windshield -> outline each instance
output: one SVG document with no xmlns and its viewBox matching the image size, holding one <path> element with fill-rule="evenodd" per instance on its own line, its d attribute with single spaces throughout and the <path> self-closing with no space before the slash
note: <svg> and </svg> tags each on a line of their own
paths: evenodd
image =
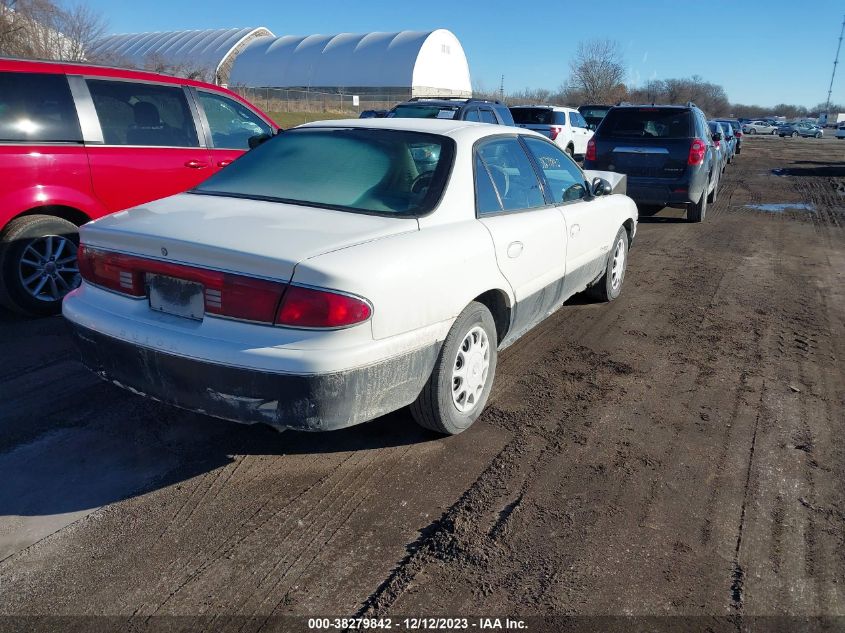
<svg viewBox="0 0 845 633">
<path fill-rule="evenodd" d="M 390 118 L 428 118 L 451 119 L 455 118 L 460 107 L 445 105 L 398 105 L 387 116 Z"/>
<path fill-rule="evenodd" d="M 608 112 L 597 133 L 604 137 L 612 136 L 617 137 L 646 138 L 691 138 L 691 111 L 677 108 L 668 109 L 652 108 L 616 108 Z"/>
<path fill-rule="evenodd" d="M 454 142 L 447 137 L 406 131 L 353 128 L 301 128 L 287 131 L 259 146 L 195 188 L 192 193 L 268 200 L 376 214 L 412 216 L 426 213 L 435 207 L 441 196 L 453 160 Z"/>
</svg>

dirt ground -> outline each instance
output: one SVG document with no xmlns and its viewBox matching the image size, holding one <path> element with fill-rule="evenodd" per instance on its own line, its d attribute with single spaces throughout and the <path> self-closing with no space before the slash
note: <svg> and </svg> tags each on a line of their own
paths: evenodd
<svg viewBox="0 0 845 633">
<path fill-rule="evenodd" d="M 406 410 L 339 433 L 303 434 L 240 426 L 160 406 L 98 381 L 78 364 L 60 318 L 30 321 L 0 314 L 0 615 L 110 615 L 122 623 L 157 622 L 148 616 L 203 615 L 206 628 L 259 631 L 289 614 L 312 616 L 697 616 L 668 627 L 738 630 L 757 616 L 844 616 L 825 622 L 826 630 L 845 630 L 845 142 L 836 140 L 748 138 L 742 153 L 726 170 L 718 199 L 701 225 L 684 223 L 681 212 L 667 209 L 641 221 L 621 298 L 609 306 L 575 299 L 502 354 L 489 409 L 467 433 L 443 440 L 416 428 Z M 802 203 L 810 207 L 770 213 L 748 205 Z M 532 630 L 553 630 L 558 624 L 534 624 Z"/>
</svg>

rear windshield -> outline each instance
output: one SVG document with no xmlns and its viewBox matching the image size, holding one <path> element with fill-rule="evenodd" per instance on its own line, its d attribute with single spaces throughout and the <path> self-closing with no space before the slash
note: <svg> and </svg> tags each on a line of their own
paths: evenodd
<svg viewBox="0 0 845 633">
<path fill-rule="evenodd" d="M 275 201 L 383 215 L 415 216 L 429 212 L 439 201 L 453 160 L 454 142 L 447 137 L 406 131 L 351 128 L 301 128 L 287 131 L 250 151 L 194 189 L 193 193 Z"/>
<path fill-rule="evenodd" d="M 729 121 L 720 120 L 719 122 L 723 127 L 726 125 L 730 125 L 733 130 L 735 131 L 740 130 L 741 125 L 738 121 L 728 120 Z"/>
<path fill-rule="evenodd" d="M 665 138 L 669 139 L 688 138 L 692 137 L 692 118 L 689 110 L 679 109 L 639 108 L 616 108 L 609 111 L 596 134 L 605 137 L 648 138 Z"/>
<path fill-rule="evenodd" d="M 555 124 L 554 111 L 549 108 L 512 108 L 511 111 L 514 121 L 518 125 L 550 125 Z"/>
<path fill-rule="evenodd" d="M 579 111 L 585 119 L 600 119 L 606 116 L 610 108 L 609 106 L 607 107 L 591 107 L 579 108 Z"/>
<path fill-rule="evenodd" d="M 456 119 L 459 106 L 441 105 L 418 105 L 399 105 L 386 115 L 390 118 L 423 118 Z"/>
</svg>

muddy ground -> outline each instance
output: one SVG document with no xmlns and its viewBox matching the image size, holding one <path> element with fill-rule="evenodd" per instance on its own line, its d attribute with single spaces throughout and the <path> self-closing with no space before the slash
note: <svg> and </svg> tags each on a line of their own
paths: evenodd
<svg viewBox="0 0 845 633">
<path fill-rule="evenodd" d="M 96 380 L 78 364 L 60 318 L 33 321 L 0 314 L 0 614 L 111 615 L 124 625 L 164 622 L 147 616 L 204 615 L 203 629 L 256 630 L 286 621 L 267 616 L 532 615 L 701 616 L 702 628 L 734 630 L 757 616 L 845 616 L 845 140 L 747 138 L 745 148 L 725 173 L 719 198 L 702 225 L 686 224 L 677 210 L 642 219 L 621 298 L 609 306 L 576 299 L 502 354 L 492 400 L 482 418 L 466 434 L 443 440 L 417 428 L 405 410 L 346 431 L 312 435 L 240 426 L 160 406 Z M 768 203 L 805 203 L 811 208 L 769 212 L 748 207 Z M 845 618 L 825 624 L 841 631 Z"/>
</svg>

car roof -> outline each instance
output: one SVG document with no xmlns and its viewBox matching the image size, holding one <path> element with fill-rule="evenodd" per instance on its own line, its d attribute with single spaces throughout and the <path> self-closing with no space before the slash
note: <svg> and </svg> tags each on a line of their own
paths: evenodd
<svg viewBox="0 0 845 633">
<path fill-rule="evenodd" d="M 323 120 L 306 123 L 296 128 L 358 128 L 395 130 L 434 134 L 451 137 L 471 137 L 475 139 L 498 135 L 532 135 L 548 140 L 545 136 L 524 128 L 484 123 L 450 119 L 394 118 L 372 119 L 354 119 Z"/>
<path fill-rule="evenodd" d="M 578 112 L 577 109 L 565 106 L 561 106 L 545 104 L 538 104 L 536 105 L 526 105 L 510 106 L 510 109 L 519 109 L 523 108 L 540 109 L 547 109 L 555 111 L 568 112 Z"/>
</svg>

